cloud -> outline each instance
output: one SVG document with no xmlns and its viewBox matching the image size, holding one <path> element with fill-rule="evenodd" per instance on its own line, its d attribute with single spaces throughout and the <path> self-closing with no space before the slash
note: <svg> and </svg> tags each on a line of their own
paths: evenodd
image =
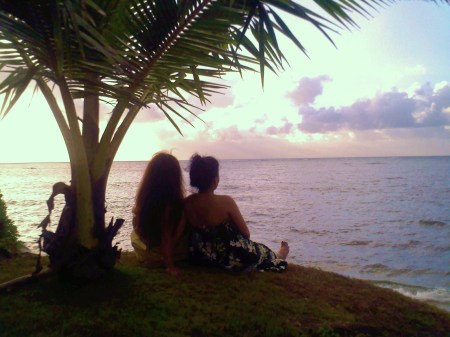
<svg viewBox="0 0 450 337">
<path fill-rule="evenodd" d="M 317 96 L 321 95 L 323 91 L 323 83 L 326 82 L 331 81 L 331 77 L 324 75 L 312 78 L 305 77 L 300 80 L 297 87 L 294 91 L 288 93 L 287 95 L 295 104 L 300 105 L 306 105 L 313 104 Z"/>
<path fill-rule="evenodd" d="M 228 88 L 221 91 L 222 92 L 214 93 L 207 99 L 211 102 L 206 104 L 207 108 L 213 107 L 220 108 L 224 108 L 230 106 L 234 103 L 235 97 L 231 89 L 232 88 Z"/>
<path fill-rule="evenodd" d="M 173 139 L 170 144 L 169 148 L 175 149 L 174 153 L 180 159 L 188 159 L 193 153 L 197 152 L 206 155 L 211 155 L 215 156 L 219 159 L 265 158 L 288 157 L 309 157 L 316 156 L 316 151 L 303 144 L 293 143 L 285 139 L 276 137 L 272 137 L 247 130 L 239 130 L 235 127 L 225 129 L 219 138 L 216 135 L 216 131 L 212 132 L 207 131 L 198 133 L 194 137 Z M 232 137 L 237 133 L 237 138 Z"/>
<path fill-rule="evenodd" d="M 272 135 L 281 135 L 288 134 L 292 131 L 293 125 L 293 124 L 288 121 L 285 121 L 284 125 L 283 125 L 280 127 L 271 126 L 266 129 L 267 134 Z"/>
<path fill-rule="evenodd" d="M 257 124 L 264 124 L 267 120 L 268 119 L 267 114 L 263 114 L 265 115 L 262 117 L 260 117 L 254 120 L 254 123 Z"/>
<path fill-rule="evenodd" d="M 419 88 L 410 96 L 405 92 L 401 92 L 394 90 L 380 94 L 373 98 L 358 101 L 349 106 L 341 107 L 314 108 L 309 104 L 300 105 L 298 113 L 302 116 L 302 121 L 298 126 L 299 130 L 309 133 L 325 133 L 346 130 L 377 130 L 401 128 L 442 127 L 450 125 L 450 117 L 446 112 L 450 104 L 450 83 L 433 88 L 428 83 Z"/>
<path fill-rule="evenodd" d="M 209 94 L 206 98 L 207 100 L 205 105 L 203 105 L 198 98 L 192 95 L 188 96 L 188 102 L 194 106 L 200 108 L 194 113 L 200 114 L 209 110 L 213 108 L 225 108 L 233 105 L 235 100 L 235 96 L 231 88 L 227 86 L 227 88 L 220 89 L 216 92 Z"/>
<path fill-rule="evenodd" d="M 163 112 L 156 105 L 152 104 L 147 108 L 142 108 L 137 115 L 134 121 L 137 122 L 151 122 L 158 121 L 162 120 L 166 118 Z"/>
<path fill-rule="evenodd" d="M 216 132 L 216 140 L 223 142 L 234 142 L 242 140 L 243 136 L 242 137 L 241 133 L 236 125 L 234 125 L 227 128 L 222 129 L 218 129 Z"/>
<path fill-rule="evenodd" d="M 204 106 L 196 97 L 192 96 L 187 97 L 187 102 L 192 106 L 188 106 L 189 112 L 172 102 L 168 104 L 181 115 L 191 122 L 197 119 L 193 114 L 198 116 L 213 108 L 226 108 L 234 103 L 234 96 L 230 89 L 226 89 L 224 92 L 214 93 L 207 97 L 209 101 Z M 152 122 L 164 120 L 166 117 L 161 109 L 154 104 L 150 104 L 149 107 L 143 108 L 139 112 L 135 119 L 135 122 Z M 168 114 L 175 120 L 179 118 L 171 111 L 167 109 Z"/>
</svg>

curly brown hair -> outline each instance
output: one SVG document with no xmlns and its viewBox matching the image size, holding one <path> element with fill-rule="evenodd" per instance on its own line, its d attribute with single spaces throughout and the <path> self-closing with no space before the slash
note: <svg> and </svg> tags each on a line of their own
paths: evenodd
<svg viewBox="0 0 450 337">
<path fill-rule="evenodd" d="M 179 162 L 173 155 L 164 152 L 160 152 L 155 154 L 149 162 L 140 183 L 136 197 L 135 207 L 133 209 L 134 216 L 133 221 L 133 227 L 142 241 L 149 247 L 159 246 L 161 243 L 161 238 L 163 230 L 163 226 L 168 226 L 166 229 L 173 233 L 182 215 L 183 209 L 184 189 L 182 172 Z"/>
</svg>

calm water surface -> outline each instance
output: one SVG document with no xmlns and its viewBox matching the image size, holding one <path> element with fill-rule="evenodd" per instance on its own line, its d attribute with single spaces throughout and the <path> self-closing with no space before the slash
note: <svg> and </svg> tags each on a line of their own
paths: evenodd
<svg viewBox="0 0 450 337">
<path fill-rule="evenodd" d="M 394 158 L 287 159 L 255 160 L 221 160 L 221 180 L 217 193 L 229 194 L 235 198 L 249 226 L 253 240 L 262 242 L 276 250 L 281 240 L 289 241 L 291 249 L 290 261 L 307 266 L 312 266 L 354 277 L 372 280 L 377 284 L 395 289 L 410 296 L 425 300 L 450 311 L 450 157 L 402 157 Z M 33 163 L 29 164 L 0 164 L 0 188 L 8 207 L 8 214 L 18 227 L 23 241 L 32 249 L 37 249 L 36 240 L 40 232 L 35 226 L 47 215 L 45 201 L 49 197 L 53 183 L 60 181 L 68 182 L 70 178 L 68 163 Z M 112 169 L 107 192 L 108 217 L 123 217 L 126 222 L 117 239 L 123 250 L 132 250 L 128 239 L 131 228 L 131 212 L 137 187 L 147 162 L 116 162 Z M 54 212 L 53 221 L 56 225 L 63 202 L 60 197 Z M 182 168 L 189 164 L 182 160 Z"/>
</svg>

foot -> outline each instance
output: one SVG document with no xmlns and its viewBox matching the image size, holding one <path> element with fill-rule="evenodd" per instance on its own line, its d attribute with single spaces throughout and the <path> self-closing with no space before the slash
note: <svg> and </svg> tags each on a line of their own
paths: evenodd
<svg viewBox="0 0 450 337">
<path fill-rule="evenodd" d="M 280 249 L 278 253 L 278 255 L 277 253 L 278 258 L 285 260 L 287 258 L 289 251 L 289 246 L 287 242 L 283 241 L 282 240 Z"/>
</svg>

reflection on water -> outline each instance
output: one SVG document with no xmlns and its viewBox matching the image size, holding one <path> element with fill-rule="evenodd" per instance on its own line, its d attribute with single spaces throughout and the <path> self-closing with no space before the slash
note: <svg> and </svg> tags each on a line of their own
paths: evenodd
<svg viewBox="0 0 450 337">
<path fill-rule="evenodd" d="M 414 158 L 372 158 L 257 160 L 221 160 L 221 184 L 217 192 L 234 196 L 248 224 L 254 239 L 277 249 L 281 240 L 289 241 L 291 248 L 291 261 L 308 266 L 313 266 L 360 278 L 424 287 L 431 290 L 419 293 L 433 294 L 442 299 L 442 291 L 448 295 L 450 286 L 450 164 L 450 157 L 418 157 Z M 0 164 L 0 188 L 8 207 L 9 216 L 18 226 L 23 240 L 31 247 L 36 248 L 35 242 L 39 234 L 36 225 L 47 215 L 46 202 L 54 182 L 61 181 L 68 183 L 70 176 L 69 167 L 67 163 L 34 164 Z M 107 217 L 123 217 L 126 222 L 117 239 L 121 247 L 126 250 L 131 249 L 128 237 L 131 230 L 131 211 L 137 186 L 145 168 L 146 162 L 118 162 L 113 165 L 107 192 Z M 56 200 L 53 223 L 57 223 L 57 216 L 62 208 L 63 197 Z M 182 161 L 182 168 L 188 164 Z"/>
</svg>

